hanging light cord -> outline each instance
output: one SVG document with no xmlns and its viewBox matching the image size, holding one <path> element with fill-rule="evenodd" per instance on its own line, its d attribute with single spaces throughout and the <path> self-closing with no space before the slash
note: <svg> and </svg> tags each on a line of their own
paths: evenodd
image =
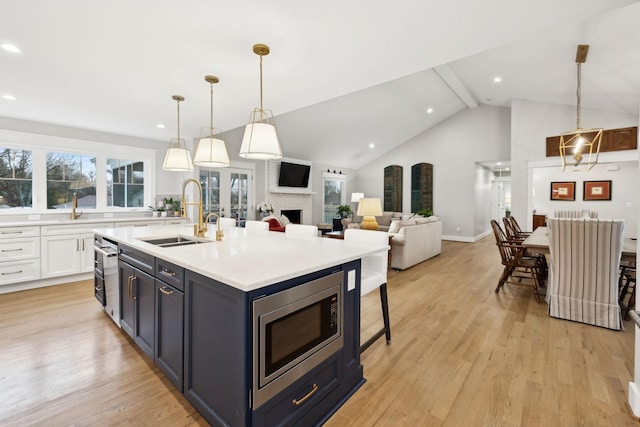
<svg viewBox="0 0 640 427">
<path fill-rule="evenodd" d="M 262 68 L 262 64 L 263 56 L 264 55 L 260 54 L 260 103 L 260 120 L 262 123 L 264 113 L 263 106 L 263 85 Z"/>
<path fill-rule="evenodd" d="M 180 146 L 180 109 L 179 105 L 180 101 L 178 99 L 177 102 L 177 128 L 178 142 L 177 140 L 178 146 Z"/>
<path fill-rule="evenodd" d="M 213 132 L 214 134 L 213 127 L 213 83 L 210 83 L 210 128 L 211 138 L 213 138 Z"/>
<path fill-rule="evenodd" d="M 577 122 L 576 129 L 580 129 L 581 127 L 581 65 L 582 65 L 579 61 L 577 64 L 577 88 L 576 92 L 577 100 Z"/>
</svg>

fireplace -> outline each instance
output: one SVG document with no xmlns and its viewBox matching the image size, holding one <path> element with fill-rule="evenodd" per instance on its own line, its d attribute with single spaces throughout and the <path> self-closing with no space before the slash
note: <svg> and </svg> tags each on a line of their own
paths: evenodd
<svg viewBox="0 0 640 427">
<path fill-rule="evenodd" d="M 301 208 L 297 210 L 282 210 L 280 211 L 281 215 L 285 215 L 289 220 L 292 223 L 297 224 L 301 224 L 302 212 Z"/>
</svg>

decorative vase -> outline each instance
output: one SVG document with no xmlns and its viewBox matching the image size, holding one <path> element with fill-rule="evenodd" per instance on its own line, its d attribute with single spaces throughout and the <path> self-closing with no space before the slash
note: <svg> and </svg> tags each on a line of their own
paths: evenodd
<svg viewBox="0 0 640 427">
<path fill-rule="evenodd" d="M 166 211 L 162 211 L 161 214 L 162 217 L 167 217 L 167 213 Z"/>
</svg>

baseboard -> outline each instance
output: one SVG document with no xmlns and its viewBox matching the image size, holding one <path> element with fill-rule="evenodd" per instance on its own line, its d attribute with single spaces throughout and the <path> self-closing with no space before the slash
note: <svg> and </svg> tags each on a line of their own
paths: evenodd
<svg viewBox="0 0 640 427">
<path fill-rule="evenodd" d="M 82 273 L 78 274 L 53 278 L 36 280 L 32 281 L 0 286 L 0 294 L 32 289 L 43 287 L 51 286 L 92 279 L 94 277 L 94 273 Z"/>
<path fill-rule="evenodd" d="M 489 231 L 486 231 L 474 237 L 465 236 L 451 235 L 442 235 L 441 239 L 443 240 L 470 243 L 474 243 L 480 240 L 485 237 L 489 236 L 493 232 Z"/>
</svg>

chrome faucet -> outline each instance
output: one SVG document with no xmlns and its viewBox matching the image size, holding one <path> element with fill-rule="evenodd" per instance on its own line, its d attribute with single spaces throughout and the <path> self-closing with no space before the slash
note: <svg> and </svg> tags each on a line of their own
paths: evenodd
<svg viewBox="0 0 640 427">
<path fill-rule="evenodd" d="M 186 210 L 186 206 L 190 205 L 194 205 L 198 206 L 198 223 L 194 225 L 194 236 L 199 237 L 205 237 L 205 233 L 207 232 L 207 227 L 203 220 L 203 212 L 202 191 L 202 187 L 198 180 L 194 178 L 190 178 L 185 180 L 182 187 L 181 218 L 187 218 Z M 197 202 L 186 202 L 185 193 L 186 187 L 190 182 L 195 183 L 198 189 L 199 201 Z"/>
<path fill-rule="evenodd" d="M 74 192 L 72 198 L 72 206 L 71 219 L 74 220 L 80 217 L 82 213 L 78 213 L 76 212 L 77 208 L 77 196 L 76 192 Z"/>
<path fill-rule="evenodd" d="M 205 223 L 205 227 L 207 223 L 208 225 L 209 219 L 211 216 L 215 216 L 217 219 L 216 241 L 221 241 L 224 236 L 223 230 L 221 228 L 221 224 L 220 215 L 212 212 L 206 216 Z"/>
</svg>

